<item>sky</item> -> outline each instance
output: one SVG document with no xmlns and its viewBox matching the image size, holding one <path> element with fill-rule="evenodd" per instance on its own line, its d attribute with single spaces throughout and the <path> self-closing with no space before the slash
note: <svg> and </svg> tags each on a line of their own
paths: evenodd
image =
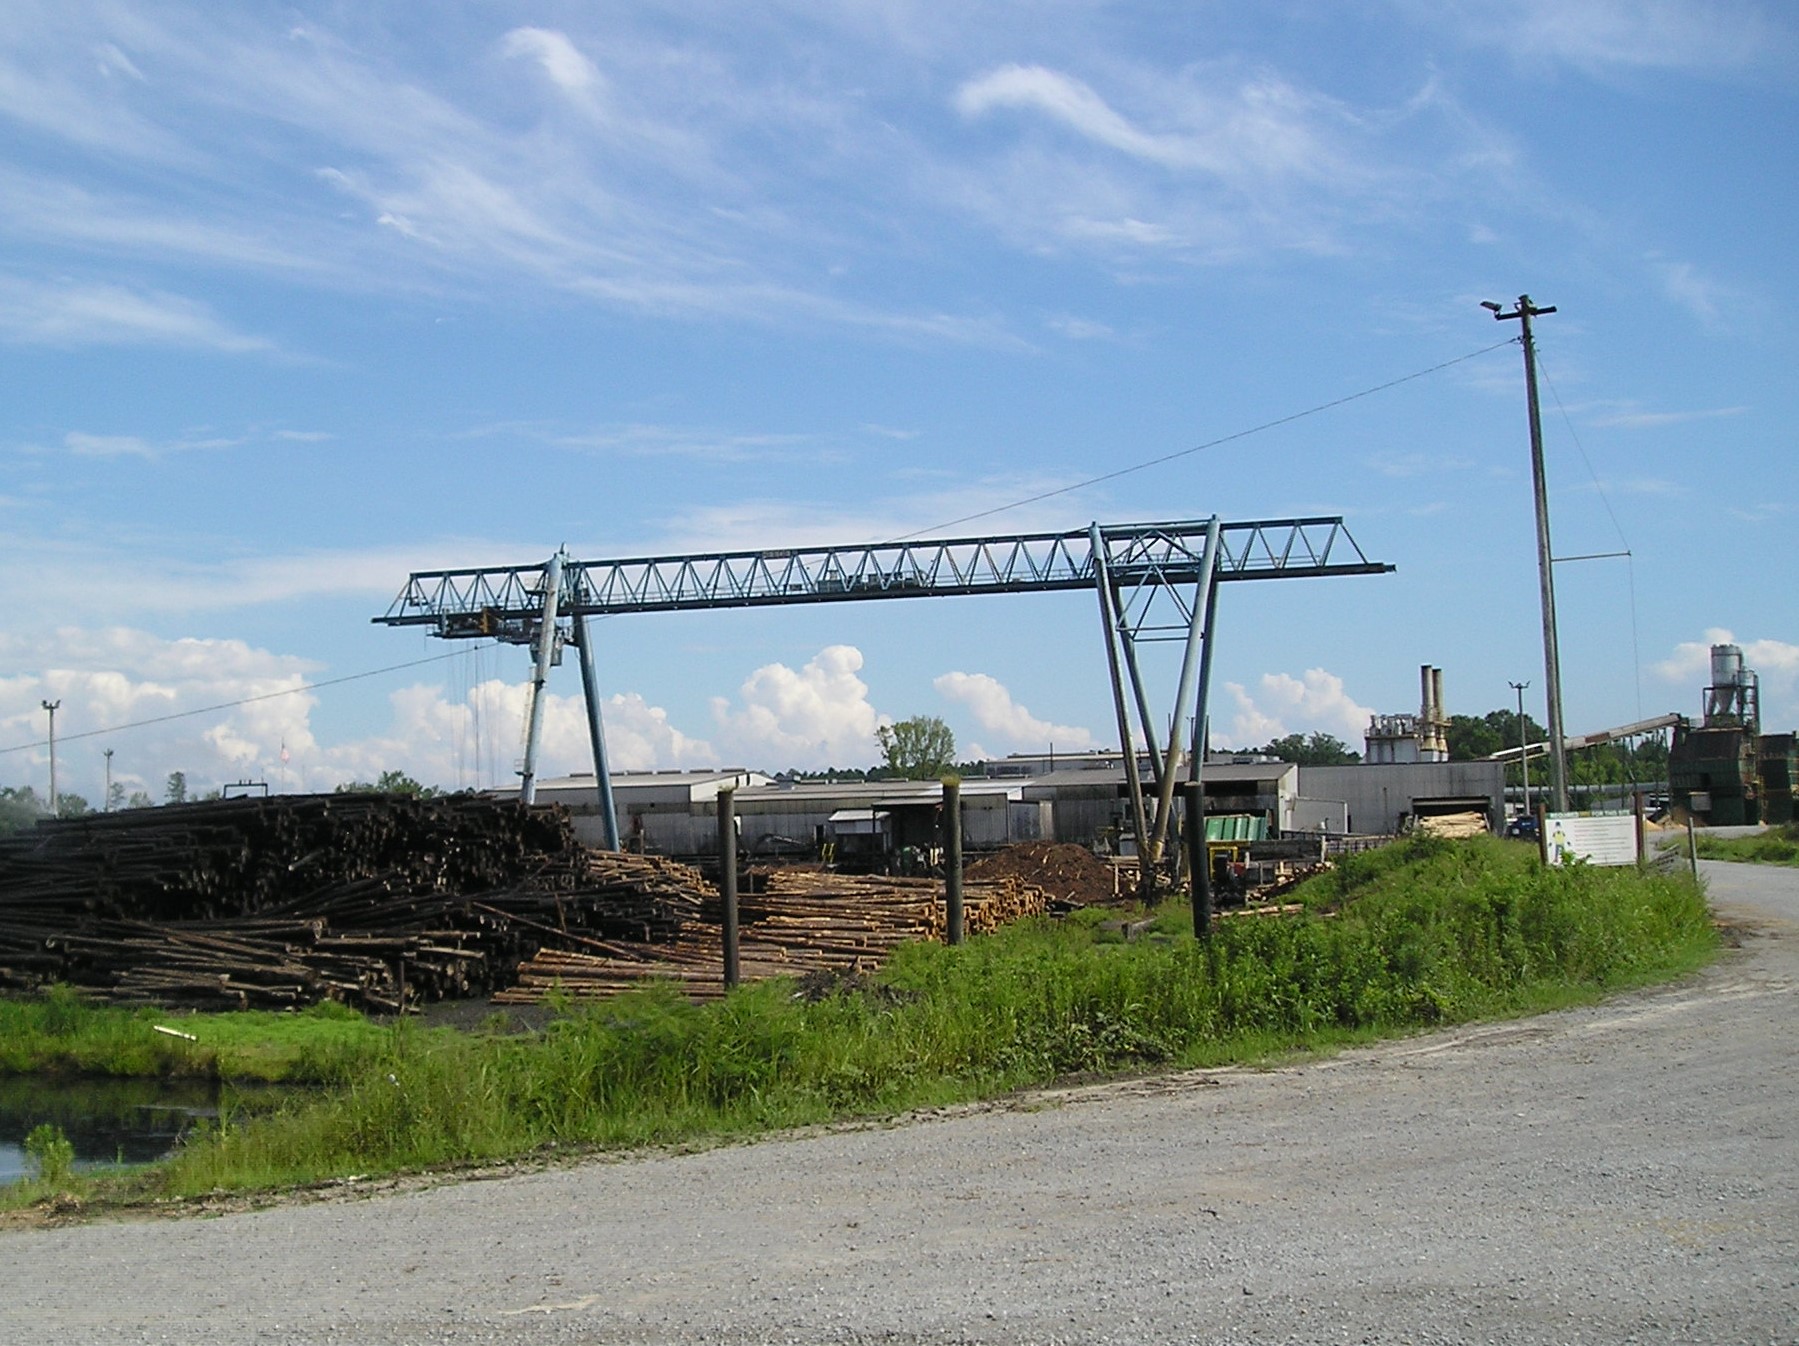
<svg viewBox="0 0 1799 1346">
<path fill-rule="evenodd" d="M 58 786 L 98 802 L 111 779 L 159 799 L 172 770 L 198 790 L 245 780 L 313 790 L 395 769 L 452 789 L 516 780 L 528 654 L 373 624 L 415 569 L 651 555 L 941 536 L 1002 534 L 1145 521 L 1339 515 L 1384 576 L 1230 584 L 1219 596 L 1211 719 L 1215 747 L 1325 731 L 1358 747 L 1370 713 L 1417 710 L 1419 665 L 1441 666 L 1449 711 L 1543 710 L 1544 671 L 1521 347 L 1479 301 L 1556 307 L 1536 322 L 1567 728 L 1580 733 L 1700 705 L 1710 644 L 1733 640 L 1760 676 L 1765 728 L 1799 726 L 1799 598 L 1796 594 L 1799 142 L 1799 16 L 1778 0 L 1244 0 L 1171 4 L 850 2 L 195 4 L 12 0 L 0 52 L 0 784 L 48 789 L 47 700 L 56 702 Z M 613 617 L 594 632 L 615 768 L 870 766 L 882 722 L 940 715 L 966 757 L 1117 744 L 1095 600 L 1076 593 Z M 590 766 L 573 659 L 550 678 L 542 771 Z M 1157 705 L 1171 707 L 1176 649 L 1156 646 L 1147 674 Z"/>
</svg>

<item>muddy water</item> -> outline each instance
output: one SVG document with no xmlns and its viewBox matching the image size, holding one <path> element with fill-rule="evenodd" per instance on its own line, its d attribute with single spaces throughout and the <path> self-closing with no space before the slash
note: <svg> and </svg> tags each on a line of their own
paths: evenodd
<svg viewBox="0 0 1799 1346">
<path fill-rule="evenodd" d="M 0 1184 L 10 1183 L 33 1171 L 21 1148 L 25 1137 L 37 1126 L 46 1122 L 58 1125 L 74 1145 L 77 1169 L 148 1164 L 168 1155 L 196 1124 L 217 1119 L 221 1101 L 219 1085 L 209 1080 L 152 1080 L 88 1077 L 0 1076 Z"/>
</svg>

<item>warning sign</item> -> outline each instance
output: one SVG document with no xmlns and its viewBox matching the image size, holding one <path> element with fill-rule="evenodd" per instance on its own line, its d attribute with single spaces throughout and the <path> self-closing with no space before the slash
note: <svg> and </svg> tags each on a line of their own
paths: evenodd
<svg viewBox="0 0 1799 1346">
<path fill-rule="evenodd" d="M 1577 860 L 1604 866 L 1634 865 L 1638 860 L 1636 818 L 1631 814 L 1552 813 L 1548 815 L 1544 846 L 1547 863 L 1557 866 Z"/>
</svg>

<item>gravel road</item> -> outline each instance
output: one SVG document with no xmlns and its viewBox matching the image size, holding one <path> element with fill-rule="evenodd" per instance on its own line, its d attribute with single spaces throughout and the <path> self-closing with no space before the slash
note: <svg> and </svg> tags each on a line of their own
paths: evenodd
<svg viewBox="0 0 1799 1346">
<path fill-rule="evenodd" d="M 1719 912 L 1742 929 L 1742 946 L 1695 980 L 1586 1009 L 1414 1038 L 1284 1070 L 1203 1072 L 1045 1094 L 1025 1103 L 675 1156 L 652 1156 L 381 1196 L 182 1221 L 110 1223 L 0 1235 L 0 1341 L 12 1343 L 839 1342 L 1799 1342 L 1799 870 L 1712 864 L 1705 868 Z"/>
</svg>

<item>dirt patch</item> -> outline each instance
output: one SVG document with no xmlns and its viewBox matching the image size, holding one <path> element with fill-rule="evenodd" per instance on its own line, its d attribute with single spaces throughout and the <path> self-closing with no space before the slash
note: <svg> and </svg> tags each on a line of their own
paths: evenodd
<svg viewBox="0 0 1799 1346">
<path fill-rule="evenodd" d="M 1017 844 L 971 862 L 964 871 L 969 880 L 987 881 L 1014 878 L 1044 890 L 1052 899 L 1084 905 L 1109 904 L 1133 899 L 1128 889 L 1120 894 L 1112 866 L 1082 846 L 1066 843 L 1038 841 Z"/>
</svg>

